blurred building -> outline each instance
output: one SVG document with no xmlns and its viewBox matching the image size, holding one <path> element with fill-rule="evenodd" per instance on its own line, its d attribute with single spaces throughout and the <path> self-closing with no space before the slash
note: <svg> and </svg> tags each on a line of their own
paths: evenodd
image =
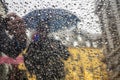
<svg viewBox="0 0 120 80">
<path fill-rule="evenodd" d="M 96 5 L 97 3 L 96 9 L 96 13 L 98 14 L 101 24 L 101 28 L 103 32 L 103 40 L 104 40 L 106 45 L 108 49 L 107 48 L 107 52 L 110 52 L 115 49 L 118 48 L 119 44 L 120 46 L 119 40 L 120 42 L 120 1 L 118 0 L 97 0 Z"/>
<path fill-rule="evenodd" d="M 5 4 L 5 1 L 4 0 L 0 0 L 0 14 L 5 15 L 6 14 L 8 10 Z"/>
<path fill-rule="evenodd" d="M 114 80 L 120 80 L 120 61 L 119 57 L 120 59 L 120 53 L 119 55 L 120 51 L 120 0 L 96 0 L 96 13 L 99 17 L 101 25 L 102 33 L 102 37 L 103 45 L 105 45 L 105 50 L 104 54 L 106 55 L 106 58 L 109 70 L 112 70 L 111 79 Z"/>
<path fill-rule="evenodd" d="M 0 67 L 0 80 L 7 80 L 8 76 L 7 77 L 8 73 L 7 75 L 8 71 L 8 65 L 6 64 L 1 64 Z M 6 8 L 4 0 L 0 0 L 0 15 L 3 15 L 3 18 L 7 12 L 7 6 Z M 0 56 L 3 55 L 1 51 L 0 53 Z"/>
</svg>

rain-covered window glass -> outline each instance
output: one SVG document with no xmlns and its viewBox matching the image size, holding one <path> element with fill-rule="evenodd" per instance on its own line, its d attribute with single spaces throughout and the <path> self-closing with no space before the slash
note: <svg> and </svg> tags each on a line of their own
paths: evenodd
<svg viewBox="0 0 120 80">
<path fill-rule="evenodd" d="M 118 11 L 120 11 L 120 1 L 118 0 L 116 0 L 116 1 L 118 7 Z"/>
<path fill-rule="evenodd" d="M 120 63 L 119 65 L 120 57 L 120 1 L 118 0 L 1 0 L 0 3 L 0 80 L 119 80 L 120 78 Z"/>
</svg>

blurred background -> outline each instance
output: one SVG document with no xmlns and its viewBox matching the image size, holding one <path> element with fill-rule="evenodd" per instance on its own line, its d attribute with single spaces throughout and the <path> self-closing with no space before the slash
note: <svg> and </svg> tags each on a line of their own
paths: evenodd
<svg viewBox="0 0 120 80">
<path fill-rule="evenodd" d="M 61 40 L 64 45 L 72 47 L 90 47 L 102 49 L 104 54 L 105 58 L 103 61 L 107 64 L 108 70 L 111 73 L 109 74 L 112 80 L 119 80 L 120 78 L 120 36 L 120 0 L 35 0 L 37 1 L 31 0 L 1 0 L 0 3 L 0 8 L 1 14 L 5 15 L 12 12 L 17 13 L 17 14 L 25 19 L 25 17 L 28 13 L 32 11 L 37 10 L 48 8 L 57 9 L 62 9 L 66 10 L 77 17 L 79 20 L 73 27 L 73 25 L 69 28 L 63 29 L 61 28 L 55 31 L 50 31 L 52 32 L 48 35 L 51 37 L 51 36 L 55 38 L 56 39 Z"/>
</svg>

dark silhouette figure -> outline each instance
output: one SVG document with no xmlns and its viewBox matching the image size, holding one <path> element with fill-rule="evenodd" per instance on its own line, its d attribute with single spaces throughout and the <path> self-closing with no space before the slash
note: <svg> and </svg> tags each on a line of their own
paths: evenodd
<svg viewBox="0 0 120 80">
<path fill-rule="evenodd" d="M 13 13 L 10 14 L 6 16 L 8 17 L 4 18 L 1 16 L 0 17 L 0 52 L 2 52 L 8 56 L 14 58 L 16 58 L 26 47 L 26 39 L 25 28 L 25 24 L 23 20 L 15 14 Z M 11 35 L 12 37 L 9 36 Z"/>
</svg>

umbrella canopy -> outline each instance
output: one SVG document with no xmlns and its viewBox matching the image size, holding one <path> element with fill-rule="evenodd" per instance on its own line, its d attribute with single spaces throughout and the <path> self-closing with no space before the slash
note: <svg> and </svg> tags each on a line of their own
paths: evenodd
<svg viewBox="0 0 120 80">
<path fill-rule="evenodd" d="M 47 8 L 49 9 L 45 9 L 35 10 L 29 13 L 23 17 L 23 18 L 27 24 L 29 28 L 34 28 L 34 29 L 41 23 L 39 22 L 43 22 L 47 23 L 48 26 L 50 30 L 50 32 L 55 32 L 61 29 L 68 28 L 68 29 L 72 27 L 76 27 L 78 22 L 80 22 L 80 19 L 69 11 L 62 9 L 55 9 Z"/>
</svg>

